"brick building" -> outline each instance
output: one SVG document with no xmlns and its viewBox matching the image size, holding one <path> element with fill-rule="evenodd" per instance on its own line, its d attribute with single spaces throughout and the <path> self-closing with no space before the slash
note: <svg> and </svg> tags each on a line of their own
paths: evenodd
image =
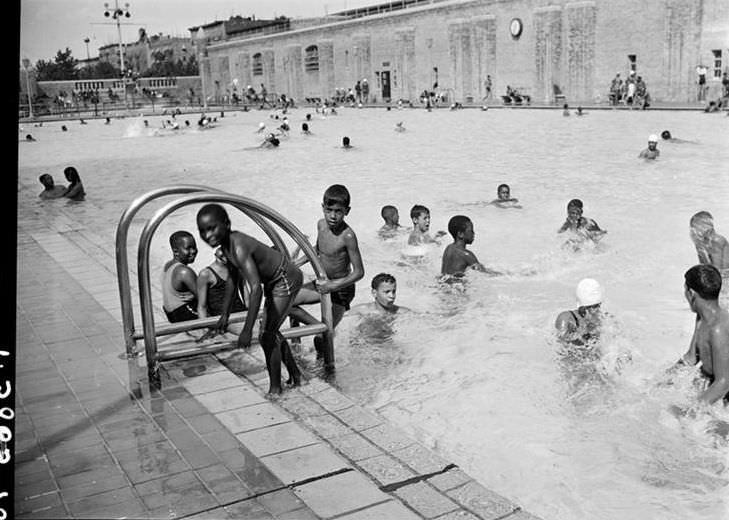
<svg viewBox="0 0 729 520">
<path fill-rule="evenodd" d="M 555 89 L 562 92 L 570 103 L 606 101 L 611 80 L 618 71 L 624 77 L 632 70 L 643 77 L 655 102 L 697 102 L 698 66 L 707 67 L 707 99 L 717 98 L 721 92 L 721 77 L 729 64 L 729 1 L 725 0 L 466 0 L 403 0 L 337 13 L 315 23 L 295 23 L 271 34 L 241 33 L 234 39 L 226 38 L 224 23 L 217 39 L 212 27 L 204 26 L 208 56 L 201 67 L 207 84 L 227 88 L 237 85 L 266 85 L 269 92 L 285 93 L 296 98 L 332 96 L 337 88 L 348 88 L 365 78 L 370 86 L 370 100 L 406 99 L 415 101 L 423 90 L 435 87 L 456 100 L 479 102 L 485 94 L 484 81 L 488 73 L 493 81 L 493 92 L 499 96 L 509 84 L 538 102 L 553 103 Z"/>
</svg>

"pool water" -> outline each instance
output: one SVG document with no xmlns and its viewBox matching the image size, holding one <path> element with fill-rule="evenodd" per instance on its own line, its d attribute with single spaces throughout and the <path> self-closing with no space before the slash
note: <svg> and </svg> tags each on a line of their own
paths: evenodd
<svg viewBox="0 0 729 520">
<path fill-rule="evenodd" d="M 560 110 L 447 111 L 348 109 L 326 119 L 312 111 L 311 136 L 299 134 L 306 108 L 289 113 L 292 131 L 277 150 L 250 149 L 262 141 L 257 125 L 278 126 L 265 112 L 226 113 L 214 129 L 153 135 L 162 118 L 149 116 L 150 129 L 137 117 L 85 125 L 48 123 L 39 129 L 26 124 L 19 137 L 31 132 L 39 141 L 19 144 L 19 202 L 47 213 L 61 205 L 114 248 L 114 231 L 120 214 L 134 197 L 159 186 L 182 183 L 203 184 L 256 199 L 276 209 L 308 233 L 320 215 L 323 189 L 336 182 L 347 186 L 353 198 L 347 220 L 357 234 L 367 273 L 358 284 L 354 304 L 370 302 L 369 280 L 379 272 L 389 272 L 398 279 L 398 303 L 416 311 L 388 323 L 344 318 L 336 336 L 337 384 L 354 399 L 374 409 L 490 487 L 545 519 L 720 519 L 729 516 L 729 462 L 727 442 L 707 431 L 713 419 L 729 420 L 729 412 L 718 406 L 696 419 L 677 420 L 665 410 L 672 404 L 689 405 L 696 394 L 690 371 L 680 372 L 669 386 L 659 385 L 662 372 L 686 350 L 695 319 L 683 297 L 683 272 L 698 261 L 687 231 L 690 216 L 701 209 L 713 213 L 718 233 L 729 235 L 729 117 L 698 112 L 640 111 L 592 111 L 584 117 L 563 117 Z M 495 278 L 472 273 L 463 288 L 438 284 L 441 253 L 447 239 L 418 259 L 407 257 L 406 236 L 383 242 L 375 232 L 382 224 L 380 207 L 395 204 L 405 227 L 413 204 L 430 207 L 433 231 L 446 229 L 449 217 L 461 213 L 473 219 L 476 237 L 470 248 L 484 265 L 508 273 Z M 602 343 L 603 358 L 596 362 L 565 358 L 554 338 L 554 320 L 559 311 L 577 308 L 573 289 L 582 277 L 596 278 L 605 288 L 604 308 L 611 314 Z M 566 216 L 566 203 L 574 197 L 584 200 L 584 213 L 609 232 L 597 247 L 575 252 L 561 248 L 565 236 L 555 234 Z M 83 204 L 37 200 L 39 174 L 51 173 L 59 183 L 65 166 L 76 165 L 88 194 Z M 152 244 L 153 274 L 170 255 L 166 237 L 179 227 L 195 232 L 194 206 L 175 212 L 160 228 Z M 664 130 L 695 143 L 659 143 L 660 159 L 649 162 L 636 158 L 650 135 Z M 501 209 L 487 205 L 501 182 L 508 183 L 524 209 Z M 212 250 L 198 240 L 200 253 L 193 267 L 198 271 L 213 260 Z M 246 218 L 234 215 L 234 227 L 262 236 Z M 135 244 L 144 219 L 140 218 L 130 232 L 130 244 Z M 344 135 L 350 136 L 354 149 L 339 148 Z M 393 131 L 398 121 L 404 121 L 405 132 Z"/>
</svg>

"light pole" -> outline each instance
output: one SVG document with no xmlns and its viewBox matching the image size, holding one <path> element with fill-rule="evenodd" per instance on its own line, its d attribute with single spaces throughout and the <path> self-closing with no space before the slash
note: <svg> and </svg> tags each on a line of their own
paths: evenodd
<svg viewBox="0 0 729 520">
<path fill-rule="evenodd" d="M 119 20 L 121 17 L 125 17 L 129 18 L 131 15 L 129 11 L 129 3 L 125 4 L 123 9 L 119 7 L 118 0 L 114 0 L 114 9 L 111 8 L 108 2 L 104 4 L 105 9 L 104 16 L 107 17 L 112 17 L 116 22 L 118 33 L 120 60 L 120 66 L 122 74 L 124 74 L 125 68 L 124 59 L 124 55 L 121 32 L 121 24 Z"/>
<path fill-rule="evenodd" d="M 29 72 L 30 60 L 26 58 L 22 58 L 22 63 L 25 70 L 26 78 L 26 85 L 28 102 L 29 110 L 29 118 L 32 120 L 34 117 L 33 113 L 32 100 L 29 78 Z"/>
<path fill-rule="evenodd" d="M 87 57 L 87 63 L 90 59 L 89 46 L 90 40 L 87 36 L 84 40 L 83 40 L 86 45 Z"/>
<path fill-rule="evenodd" d="M 203 103 L 203 111 L 207 111 L 208 107 L 207 106 L 206 87 L 205 82 L 205 73 L 203 65 L 204 53 L 206 54 L 206 51 L 201 51 L 200 54 L 200 58 L 199 71 L 201 79 L 201 84 Z"/>
</svg>

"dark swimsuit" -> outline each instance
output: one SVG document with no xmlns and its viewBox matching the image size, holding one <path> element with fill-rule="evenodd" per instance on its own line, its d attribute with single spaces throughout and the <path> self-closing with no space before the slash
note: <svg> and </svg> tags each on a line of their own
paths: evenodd
<svg viewBox="0 0 729 520">
<path fill-rule="evenodd" d="M 207 301 L 208 312 L 210 316 L 218 316 L 222 314 L 225 289 L 227 284 L 226 280 L 223 280 L 215 270 L 211 268 L 209 268 L 216 278 L 216 282 L 208 288 Z M 245 310 L 246 308 L 244 304 L 241 300 L 240 296 L 236 290 L 231 310 L 230 312 L 240 312 Z"/>
<path fill-rule="evenodd" d="M 353 300 L 355 296 L 355 286 L 353 283 L 352 285 L 333 291 L 329 293 L 331 297 L 331 301 L 333 305 L 338 305 L 342 307 L 346 310 L 350 310 L 350 304 Z M 316 249 L 317 254 L 320 252 L 318 244 L 318 237 L 317 235 Z"/>
</svg>

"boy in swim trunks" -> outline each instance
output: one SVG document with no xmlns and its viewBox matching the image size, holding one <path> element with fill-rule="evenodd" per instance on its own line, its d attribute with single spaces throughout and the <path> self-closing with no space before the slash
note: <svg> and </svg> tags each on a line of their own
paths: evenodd
<svg viewBox="0 0 729 520">
<path fill-rule="evenodd" d="M 589 218 L 583 216 L 583 202 L 579 199 L 572 199 L 567 206 L 567 218 L 557 233 L 568 231 L 575 233 L 582 241 L 588 239 L 597 242 L 607 231 L 601 229 L 595 221 Z"/>
<path fill-rule="evenodd" d="M 350 194 L 344 185 L 331 185 L 324 193 L 322 206 L 325 217 L 317 222 L 317 235 L 314 245 L 329 280 L 325 281 L 316 280 L 305 284 L 298 296 L 294 305 L 315 303 L 320 301 L 320 295 L 329 293 L 331 297 L 334 328 L 340 322 L 345 312 L 350 309 L 350 304 L 355 295 L 355 283 L 364 277 L 364 269 L 356 235 L 344 219 L 350 210 Z M 305 323 L 311 323 L 311 315 L 300 309 L 294 309 L 292 316 Z M 319 358 L 323 355 L 322 338 L 316 336 L 314 340 Z"/>
<path fill-rule="evenodd" d="M 201 319 L 210 316 L 220 316 L 226 308 L 229 312 L 243 312 L 246 308 L 238 291 L 234 291 L 232 304 L 225 301 L 227 282 L 232 275 L 228 269 L 227 261 L 222 251 L 219 247 L 215 252 L 216 260 L 210 265 L 201 270 L 197 278 L 198 314 Z M 234 281 L 234 286 L 239 285 Z"/>
<path fill-rule="evenodd" d="M 698 257 L 699 263 L 712 265 L 718 269 L 722 277 L 723 281 L 722 290 L 719 297 L 720 304 L 726 308 L 729 304 L 729 241 L 723 236 L 717 233 L 714 228 L 713 216 L 707 211 L 701 211 L 692 216 L 690 223 L 690 236 L 695 246 Z"/>
<path fill-rule="evenodd" d="M 163 268 L 161 284 L 163 295 L 163 309 L 168 319 L 172 323 L 197 319 L 197 277 L 195 273 L 188 265 L 195 261 L 197 249 L 194 237 L 188 231 L 176 231 L 170 236 L 169 241 L 173 254 L 173 259 L 167 262 Z"/>
<path fill-rule="evenodd" d="M 284 254 L 243 233 L 232 230 L 230 220 L 224 208 L 218 204 L 207 204 L 200 209 L 197 215 L 197 223 L 200 236 L 211 247 L 220 247 L 231 270 L 237 274 L 228 278 L 226 288 L 226 302 L 232 302 L 232 296 L 236 288 L 235 279 L 247 282 L 250 288 L 249 308 L 244 325 L 237 342 L 238 348 L 247 348 L 251 345 L 253 328 L 259 312 L 262 297 L 265 296 L 265 317 L 261 326 L 260 343 L 264 351 L 270 381 L 269 394 L 278 394 L 282 393 L 281 376 L 281 361 L 285 364 L 290 377 L 289 382 L 296 386 L 300 384 L 300 373 L 287 342 L 279 331 L 302 284 L 303 276 L 299 268 L 289 262 Z M 230 309 L 224 309 L 216 327 L 221 332 L 226 331 Z"/>
<path fill-rule="evenodd" d="M 440 243 L 437 239 L 446 234 L 445 231 L 437 231 L 435 238 L 431 237 L 428 232 L 430 227 L 430 212 L 427 207 L 420 205 L 414 205 L 410 212 L 411 219 L 413 223 L 413 230 L 408 239 L 408 245 L 418 245 L 431 243 L 440 244 Z"/>
<path fill-rule="evenodd" d="M 441 274 L 450 276 L 461 277 L 465 276 L 466 269 L 474 269 L 483 272 L 489 271 L 478 260 L 472 251 L 467 249 L 467 245 L 472 244 L 475 236 L 472 222 L 468 217 L 461 215 L 456 215 L 449 220 L 448 229 L 454 240 L 454 242 L 446 247 L 443 253 L 442 262 Z"/>
<path fill-rule="evenodd" d="M 718 299 L 722 286 L 722 279 L 718 269 L 712 265 L 701 264 L 691 267 L 685 274 L 684 295 L 692 310 L 697 316 L 695 330 L 688 350 L 677 363 L 676 366 L 687 365 L 694 366 L 701 361 L 701 374 L 706 380 L 706 388 L 698 397 L 700 403 L 711 404 L 723 399 L 724 405 L 729 404 L 729 312 L 719 306 Z"/>
</svg>

